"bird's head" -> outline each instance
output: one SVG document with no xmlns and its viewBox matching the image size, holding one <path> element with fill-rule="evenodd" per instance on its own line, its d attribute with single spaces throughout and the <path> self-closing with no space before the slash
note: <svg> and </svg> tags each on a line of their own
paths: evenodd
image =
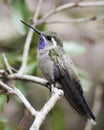
<svg viewBox="0 0 104 130">
<path fill-rule="evenodd" d="M 36 32 L 37 32 L 38 36 L 39 35 L 38 50 L 41 50 L 47 48 L 53 48 L 59 46 L 59 47 L 63 47 L 63 43 L 62 40 L 56 32 L 52 32 L 48 31 L 46 32 L 42 32 L 33 27 L 22 21 L 21 22 L 23 23 L 27 26 L 32 29 Z"/>
</svg>

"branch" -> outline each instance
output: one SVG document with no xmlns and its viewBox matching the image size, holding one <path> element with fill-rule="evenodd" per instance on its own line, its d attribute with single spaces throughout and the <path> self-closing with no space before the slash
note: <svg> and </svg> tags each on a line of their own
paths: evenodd
<svg viewBox="0 0 104 130">
<path fill-rule="evenodd" d="M 48 81 L 42 78 L 37 77 L 35 76 L 24 74 L 20 75 L 18 74 L 15 74 L 11 75 L 6 75 L 6 78 L 9 79 L 19 80 L 23 80 L 32 82 L 37 83 L 42 85 L 47 86 L 48 82 Z M 4 72 L 4 71 L 3 70 L 3 72 Z"/>
<path fill-rule="evenodd" d="M 43 23 L 47 24 L 59 24 L 72 23 L 70 22 L 76 23 L 89 22 L 101 20 L 104 20 L 104 16 L 91 16 L 93 17 L 83 18 L 73 19 L 65 20 L 61 20 L 57 21 L 59 20 L 53 21 L 47 21 Z"/>
<path fill-rule="evenodd" d="M 5 54 L 3 52 L 2 56 L 4 60 L 4 61 L 9 73 L 12 75 L 13 73 L 9 64 Z"/>
<path fill-rule="evenodd" d="M 15 87 L 11 87 L 7 85 L 1 81 L 0 82 L 0 87 L 1 87 L 7 90 L 9 94 L 14 94 L 19 97 L 22 102 L 23 102 L 25 106 L 30 112 L 33 116 L 36 116 L 37 114 L 37 112 L 31 105 L 23 95 L 20 90 Z"/>
<path fill-rule="evenodd" d="M 39 0 L 39 2 L 37 6 L 35 16 L 34 14 L 33 21 L 35 25 L 38 21 L 38 17 L 39 15 L 42 2 L 42 0 Z"/>
<path fill-rule="evenodd" d="M 95 97 L 93 106 L 92 110 L 94 113 L 97 118 L 97 116 L 100 110 L 102 103 L 103 89 L 103 87 L 101 86 L 96 86 L 95 91 Z M 92 126 L 91 122 L 87 121 L 86 126 L 85 124 L 85 129 L 83 130 L 91 130 L 93 126 Z"/>
<path fill-rule="evenodd" d="M 42 17 L 43 18 L 39 20 L 37 24 L 38 25 L 39 25 L 45 22 L 48 18 L 54 14 L 64 10 L 76 7 L 94 7 L 98 6 L 96 7 L 100 6 L 98 7 L 104 6 L 104 1 L 90 1 L 86 2 L 88 1 L 79 2 L 75 1 L 77 2 L 68 3 L 60 6 L 51 10 Z"/>
<path fill-rule="evenodd" d="M 64 93 L 63 92 L 60 88 L 60 90 L 54 87 L 52 87 L 52 96 L 51 97 L 41 110 L 42 111 L 38 112 L 38 114 L 33 123 L 30 129 L 31 130 L 39 130 L 40 127 L 44 120 L 46 116 L 49 112 L 54 106 L 56 104 L 57 100 L 59 100 L 61 96 L 63 96 Z"/>
<path fill-rule="evenodd" d="M 0 87 L 1 87 L 7 90 L 9 94 L 16 94 L 14 95 L 18 96 L 25 106 L 29 111 L 31 114 L 31 115 L 35 117 L 34 120 L 34 121 L 30 129 L 31 130 L 39 130 L 40 127 L 44 120 L 46 116 L 49 112 L 54 106 L 56 103 L 60 98 L 64 94 L 62 90 L 54 87 L 53 85 L 51 86 L 52 90 L 52 95 L 51 97 L 43 107 L 40 111 L 36 111 L 27 100 L 21 92 L 20 90 L 15 87 L 11 87 L 7 85 L 1 81 L 0 82 Z M 24 77 L 26 78 L 26 75 Z M 41 79 L 37 78 L 38 79 L 40 80 Z M 36 80 L 35 77 L 34 79 Z M 27 80 L 29 77 L 27 76 L 28 77 Z"/>
<path fill-rule="evenodd" d="M 34 33 L 33 30 L 29 29 L 25 43 L 23 53 L 21 66 L 19 72 L 18 70 L 18 74 L 23 74 L 25 70 L 27 65 L 28 55 L 31 42 L 33 34 Z M 36 12 L 33 17 L 34 22 L 36 25 L 38 17 L 39 16 L 40 8 L 42 0 L 39 0 L 36 10 Z M 34 26 L 35 28 L 35 25 Z"/>
</svg>

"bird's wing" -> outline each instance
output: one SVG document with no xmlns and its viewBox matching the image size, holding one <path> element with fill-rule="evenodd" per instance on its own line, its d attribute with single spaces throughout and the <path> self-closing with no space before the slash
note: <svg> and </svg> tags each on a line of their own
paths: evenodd
<svg viewBox="0 0 104 130">
<path fill-rule="evenodd" d="M 71 60 L 69 56 L 66 55 L 63 49 L 59 48 L 55 48 L 51 50 L 50 50 L 49 54 L 54 63 L 54 76 L 56 81 L 58 81 L 61 85 L 64 92 L 64 94 L 66 98 L 70 103 L 81 115 L 86 116 L 89 118 L 93 118 L 91 119 L 95 120 L 95 118 L 87 104 L 85 100 L 83 95 L 83 91 L 78 77 L 77 73 Z"/>
<path fill-rule="evenodd" d="M 58 47 L 53 49 L 51 50 L 50 50 L 49 54 L 51 58 L 54 62 L 55 69 L 54 72 L 56 79 L 60 78 L 60 76 L 64 76 L 67 70 L 67 72 L 68 72 L 70 77 L 72 81 L 73 83 L 74 81 L 74 85 L 75 83 L 77 88 L 82 94 L 83 92 L 82 88 L 80 82 L 80 81 L 78 77 L 78 74 L 75 67 L 74 66 L 74 65 L 70 57 L 71 56 L 66 55 L 63 49 Z"/>
</svg>

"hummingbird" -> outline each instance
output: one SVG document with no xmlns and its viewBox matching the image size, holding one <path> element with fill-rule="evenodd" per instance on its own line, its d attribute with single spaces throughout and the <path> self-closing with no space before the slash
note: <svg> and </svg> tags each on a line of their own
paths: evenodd
<svg viewBox="0 0 104 130">
<path fill-rule="evenodd" d="M 37 50 L 37 59 L 39 67 L 44 77 L 47 79 L 49 83 L 54 85 L 54 87 L 57 83 L 62 87 L 60 88 L 64 91 L 64 95 L 67 100 L 77 112 L 81 113 L 80 114 L 88 119 L 90 119 L 94 125 L 96 124 L 96 120 L 84 97 L 83 92 L 82 86 L 76 69 L 69 55 L 66 54 L 64 49 L 63 48 L 63 42 L 61 38 L 56 32 L 52 32 L 48 31 L 46 32 L 42 32 L 28 24 L 23 21 L 20 22 L 24 23 L 27 26 L 35 31 L 39 36 L 39 40 Z"/>
</svg>

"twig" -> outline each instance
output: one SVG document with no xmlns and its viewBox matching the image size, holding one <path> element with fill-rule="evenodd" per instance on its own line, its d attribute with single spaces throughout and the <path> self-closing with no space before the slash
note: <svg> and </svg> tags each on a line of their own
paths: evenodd
<svg viewBox="0 0 104 130">
<path fill-rule="evenodd" d="M 100 110 L 102 102 L 103 89 L 102 86 L 96 86 L 95 91 L 95 95 L 94 102 L 92 110 L 96 117 L 97 117 L 98 114 Z M 87 121 L 86 126 L 85 124 L 85 129 L 83 130 L 91 130 L 93 126 L 92 126 L 91 122 Z"/>
<path fill-rule="evenodd" d="M 47 21 L 43 23 L 50 24 L 58 24 L 71 23 L 71 22 L 74 23 L 80 23 L 85 22 L 83 23 L 88 22 L 89 22 L 101 20 L 104 20 L 104 16 L 98 16 L 100 17 L 94 16 L 86 18 L 73 19 L 65 20 L 62 21 L 62 20 L 57 21 L 59 20 L 53 21 Z"/>
<path fill-rule="evenodd" d="M 100 6 L 104 6 L 104 1 L 85 1 L 81 2 L 78 2 L 77 5 L 79 7 L 95 7 L 98 6 L 96 7 Z"/>
<path fill-rule="evenodd" d="M 48 81 L 42 78 L 37 77 L 35 76 L 24 74 L 20 75 L 18 74 L 14 74 L 12 75 L 7 75 L 6 79 L 7 77 L 9 79 L 20 80 L 24 80 L 36 83 L 46 86 L 48 83 Z"/>
<path fill-rule="evenodd" d="M 42 17 L 43 18 L 39 20 L 37 24 L 38 25 L 39 25 L 45 22 L 49 17 L 58 12 L 68 9 L 75 7 L 94 7 L 98 6 L 96 7 L 101 6 L 99 7 L 104 6 L 104 1 L 87 1 L 79 2 L 81 1 L 78 2 L 68 3 L 60 6 L 51 10 Z"/>
<path fill-rule="evenodd" d="M 33 34 L 34 33 L 33 30 L 29 29 L 29 31 L 27 35 L 27 36 L 24 47 L 23 52 L 22 61 L 20 69 L 18 72 L 18 74 L 23 74 L 25 70 L 27 65 L 28 55 L 31 42 Z M 40 7 L 42 0 L 39 0 L 35 13 L 33 18 L 35 25 L 34 24 L 34 28 L 37 22 L 38 17 L 40 9 Z"/>
<path fill-rule="evenodd" d="M 45 22 L 47 19 L 48 18 L 54 14 L 60 11 L 65 10 L 65 9 L 74 7 L 76 5 L 76 1 L 75 3 L 64 4 L 64 5 L 58 7 L 51 10 L 47 13 L 38 21 L 37 25 L 39 25 Z M 68 7 L 67 8 L 67 6 L 68 6 Z"/>
<path fill-rule="evenodd" d="M 1 87 L 7 90 L 10 94 L 14 94 L 19 97 L 22 102 L 23 102 L 25 106 L 30 112 L 33 116 L 36 116 L 37 114 L 37 112 L 31 105 L 23 95 L 20 90 L 15 87 L 11 87 L 7 85 L 1 81 L 0 82 L 0 87 Z"/>
<path fill-rule="evenodd" d="M 5 54 L 3 53 L 2 55 L 6 66 L 10 74 L 12 75 L 13 73 L 9 64 Z"/>
<path fill-rule="evenodd" d="M 51 97 L 41 110 L 42 111 L 38 112 L 38 114 L 33 123 L 30 129 L 31 130 L 39 130 L 40 127 L 44 120 L 46 116 L 49 112 L 54 106 L 56 104 L 57 100 L 59 100 L 61 96 L 63 96 L 64 93 L 63 92 L 60 88 L 60 90 L 54 87 L 52 87 L 52 96 Z"/>
<path fill-rule="evenodd" d="M 40 10 L 41 4 L 43 0 L 39 0 L 39 2 L 37 6 L 35 16 L 34 14 L 33 21 L 35 25 L 37 22 Z"/>
</svg>

